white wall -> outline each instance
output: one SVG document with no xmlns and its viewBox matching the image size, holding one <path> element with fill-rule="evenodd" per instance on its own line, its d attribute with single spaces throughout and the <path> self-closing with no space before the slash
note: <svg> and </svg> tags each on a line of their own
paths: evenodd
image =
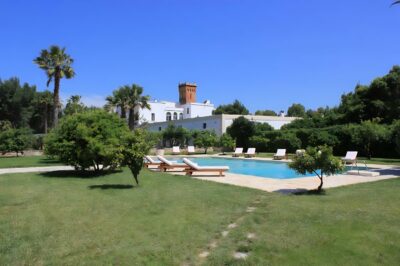
<svg viewBox="0 0 400 266">
<path fill-rule="evenodd" d="M 184 119 L 191 118 L 202 117 L 211 116 L 214 109 L 214 105 L 210 104 L 193 103 L 189 103 L 191 104 L 186 104 L 181 106 L 184 108 L 183 116 L 184 114 Z M 189 114 L 187 111 L 188 107 L 189 109 Z"/>
<path fill-rule="evenodd" d="M 215 131 L 216 135 L 221 135 L 222 133 L 222 120 L 220 116 L 211 116 L 207 117 L 202 117 L 193 119 L 183 120 L 172 121 L 168 122 L 156 123 L 148 124 L 147 126 L 148 130 L 153 131 L 161 131 L 165 129 L 169 124 L 169 123 L 173 123 L 176 126 L 181 126 L 189 130 L 208 130 Z M 206 128 L 204 129 L 203 127 L 205 123 Z"/>
</svg>

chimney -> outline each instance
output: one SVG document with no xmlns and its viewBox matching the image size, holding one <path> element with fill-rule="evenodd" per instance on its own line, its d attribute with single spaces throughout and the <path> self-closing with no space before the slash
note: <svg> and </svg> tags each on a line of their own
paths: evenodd
<svg viewBox="0 0 400 266">
<path fill-rule="evenodd" d="M 194 83 L 190 83 L 184 82 L 186 83 L 180 83 L 178 87 L 179 89 L 179 103 L 183 105 L 188 103 L 192 103 L 196 102 L 196 93 L 197 85 Z"/>
</svg>

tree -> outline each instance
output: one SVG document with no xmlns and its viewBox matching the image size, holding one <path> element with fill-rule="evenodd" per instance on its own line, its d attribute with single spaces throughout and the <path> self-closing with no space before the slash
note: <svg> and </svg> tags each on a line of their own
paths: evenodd
<svg viewBox="0 0 400 266">
<path fill-rule="evenodd" d="M 392 6 L 398 4 L 400 4 L 400 1 L 394 1 L 392 4 Z"/>
<path fill-rule="evenodd" d="M 287 111 L 287 115 L 290 117 L 304 117 L 306 113 L 305 112 L 305 107 L 303 105 L 294 103 L 289 107 Z"/>
<path fill-rule="evenodd" d="M 362 147 L 368 159 L 371 159 L 372 155 L 373 146 L 379 143 L 379 141 L 385 139 L 387 136 L 386 128 L 378 124 L 376 120 L 371 121 L 369 120 L 367 121 L 363 121 L 360 126 L 356 127 L 353 136 L 353 141 Z"/>
<path fill-rule="evenodd" d="M 231 114 L 248 115 L 249 113 L 249 111 L 240 101 L 236 100 L 231 104 L 223 105 L 218 106 L 214 112 L 213 112 L 215 115 L 220 114 Z"/>
<path fill-rule="evenodd" d="M 295 152 L 297 148 L 298 149 L 301 148 L 302 144 L 300 139 L 292 132 L 284 132 L 278 136 L 273 142 L 274 145 L 276 149 L 280 148 L 284 148 L 288 150 L 288 152 Z"/>
<path fill-rule="evenodd" d="M 71 165 L 80 170 L 87 170 L 91 167 L 97 172 L 107 169 L 114 169 L 122 163 L 123 159 L 122 151 L 124 146 L 123 137 L 130 132 L 125 122 L 114 114 L 108 113 L 102 110 L 88 111 L 71 116 L 66 116 L 61 119 L 59 125 L 52 130 L 46 137 L 45 142 L 45 153 L 49 155 L 58 157 L 60 161 L 66 164 Z"/>
<path fill-rule="evenodd" d="M 219 144 L 222 149 L 223 154 L 228 151 L 232 151 L 235 147 L 235 141 L 229 134 L 225 133 L 223 134 L 222 134 L 219 140 Z"/>
<path fill-rule="evenodd" d="M 207 154 L 208 148 L 216 146 L 218 140 L 217 136 L 214 131 L 209 131 L 205 130 L 207 131 L 200 131 L 197 135 L 194 140 L 194 144 L 199 147 L 205 149 L 205 154 Z"/>
<path fill-rule="evenodd" d="M 177 127 L 171 123 L 170 123 L 164 131 L 162 132 L 162 136 L 164 143 L 168 141 L 171 146 L 181 146 L 185 144 L 187 142 L 191 135 L 189 131 L 182 127 Z M 194 133 L 197 134 L 197 132 Z"/>
<path fill-rule="evenodd" d="M 249 144 L 249 140 L 255 133 L 255 124 L 244 117 L 242 116 L 233 121 L 232 125 L 227 128 L 227 132 L 236 142 L 236 146 L 239 147 L 248 148 Z"/>
<path fill-rule="evenodd" d="M 148 153 L 153 143 L 148 141 L 149 137 L 146 137 L 146 132 L 140 129 L 134 131 L 127 134 L 123 137 L 123 147 L 122 151 L 123 155 L 123 165 L 128 166 L 135 180 L 137 185 L 139 185 L 139 181 L 138 177 L 143 166 L 143 159 Z"/>
<path fill-rule="evenodd" d="M 255 113 L 255 115 L 268 116 L 277 116 L 277 113 L 275 111 L 271 110 L 257 110 Z"/>
<path fill-rule="evenodd" d="M 116 106 L 120 108 L 121 112 L 121 118 L 126 118 L 126 110 L 130 111 L 129 112 L 128 124 L 130 129 L 133 130 L 137 121 L 139 120 L 138 113 L 138 109 L 150 109 L 149 101 L 150 97 L 148 96 L 143 96 L 143 88 L 135 83 L 131 85 L 126 85 L 121 87 L 113 92 L 113 95 L 106 98 L 107 101 L 110 106 Z"/>
<path fill-rule="evenodd" d="M 9 120 L 14 127 L 26 127 L 28 126 L 33 113 L 33 102 L 35 97 L 36 91 L 36 87 L 32 86 L 27 83 L 21 84 L 18 78 L 11 78 L 7 80 L 0 80 L 0 120 Z"/>
<path fill-rule="evenodd" d="M 392 143 L 395 145 L 397 153 L 400 155 L 400 120 L 398 120 L 394 122 L 392 126 Z"/>
<path fill-rule="evenodd" d="M 0 151 L 3 155 L 4 154 L 8 152 L 15 152 L 18 158 L 19 153 L 23 154 L 24 150 L 29 147 L 32 143 L 33 137 L 30 129 L 28 128 L 11 128 L 7 127 L 7 129 L 0 132 Z"/>
<path fill-rule="evenodd" d="M 307 173 L 314 174 L 319 178 L 320 184 L 317 189 L 318 192 L 321 192 L 323 185 L 323 179 L 324 175 L 330 176 L 335 174 L 341 171 L 343 171 L 344 167 L 340 159 L 333 156 L 331 147 L 323 146 L 319 148 L 308 147 L 306 152 L 301 156 L 296 156 L 290 164 L 289 162 L 289 167 L 299 173 L 303 175 Z"/>
<path fill-rule="evenodd" d="M 77 95 L 72 95 L 67 101 L 66 108 L 65 106 L 64 113 L 66 115 L 71 115 L 75 114 L 80 113 L 86 110 L 87 108 L 81 101 L 81 96 Z"/>
<path fill-rule="evenodd" d="M 65 52 L 65 48 L 61 48 L 55 45 L 51 45 L 48 50 L 44 49 L 41 51 L 39 56 L 34 61 L 39 67 L 45 71 L 48 79 L 47 82 L 48 87 L 52 81 L 54 81 L 53 104 L 53 121 L 55 127 L 58 123 L 59 115 L 61 107 L 59 96 L 60 88 L 60 82 L 62 78 L 70 79 L 76 75 L 72 66 L 74 60 Z"/>
<path fill-rule="evenodd" d="M 46 91 L 36 93 L 34 101 L 35 111 L 33 118 L 38 118 L 40 121 L 40 128 L 43 128 L 43 132 L 46 134 L 48 133 L 49 121 L 53 121 L 52 120 L 49 116 L 49 112 L 53 107 L 53 95 L 50 91 L 46 90 Z"/>
</svg>

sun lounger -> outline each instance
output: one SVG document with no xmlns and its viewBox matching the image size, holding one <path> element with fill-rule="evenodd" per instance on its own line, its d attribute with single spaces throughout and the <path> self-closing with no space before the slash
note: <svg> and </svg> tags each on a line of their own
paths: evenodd
<svg viewBox="0 0 400 266">
<path fill-rule="evenodd" d="M 180 147 L 178 146 L 173 146 L 172 150 L 172 154 L 176 155 L 179 154 L 180 154 Z"/>
<path fill-rule="evenodd" d="M 274 160 L 287 159 L 286 150 L 287 149 L 277 149 L 277 151 L 275 155 L 273 157 Z"/>
<path fill-rule="evenodd" d="M 159 155 L 159 156 L 156 157 L 161 161 L 161 163 L 158 168 L 162 171 L 166 172 L 169 168 L 171 170 L 182 169 L 182 168 L 184 169 L 188 168 L 187 164 L 183 163 L 179 163 L 172 161 L 168 160 L 164 157 Z"/>
<path fill-rule="evenodd" d="M 193 146 L 188 146 L 187 150 L 188 154 L 194 154 L 195 152 L 195 147 Z"/>
<path fill-rule="evenodd" d="M 347 164 L 347 163 L 352 164 L 357 163 L 357 156 L 358 152 L 356 151 L 347 151 L 346 156 L 341 158 L 344 163 Z"/>
<path fill-rule="evenodd" d="M 145 157 L 144 167 L 148 168 L 150 166 L 159 166 L 161 163 L 161 161 L 157 161 L 153 160 L 154 159 L 149 156 L 145 156 L 144 159 Z"/>
<path fill-rule="evenodd" d="M 219 176 L 223 176 L 223 174 L 224 172 L 229 170 L 229 167 L 227 166 L 200 166 L 197 164 L 186 158 L 183 159 L 184 163 L 189 167 L 183 171 L 185 171 L 187 175 L 193 175 L 193 173 L 200 172 L 218 172 Z"/>
<path fill-rule="evenodd" d="M 248 158 L 253 157 L 255 157 L 256 149 L 257 148 L 248 148 L 247 152 L 243 155 Z"/>
<path fill-rule="evenodd" d="M 238 157 L 242 155 L 243 153 L 243 148 L 236 148 L 232 156 L 234 157 Z"/>
</svg>

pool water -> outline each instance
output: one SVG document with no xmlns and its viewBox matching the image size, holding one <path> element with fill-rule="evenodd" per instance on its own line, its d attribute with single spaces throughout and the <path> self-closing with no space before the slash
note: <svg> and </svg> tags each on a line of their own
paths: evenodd
<svg viewBox="0 0 400 266">
<path fill-rule="evenodd" d="M 263 161 L 259 160 L 239 159 L 220 158 L 210 157 L 198 157 L 189 159 L 201 166 L 229 166 L 229 172 L 246 175 L 249 175 L 262 177 L 278 179 L 289 179 L 294 178 L 315 176 L 315 174 L 310 174 L 302 175 L 289 168 L 287 163 L 275 161 Z M 182 158 L 175 158 L 174 160 L 178 161 L 182 161 Z"/>
</svg>

